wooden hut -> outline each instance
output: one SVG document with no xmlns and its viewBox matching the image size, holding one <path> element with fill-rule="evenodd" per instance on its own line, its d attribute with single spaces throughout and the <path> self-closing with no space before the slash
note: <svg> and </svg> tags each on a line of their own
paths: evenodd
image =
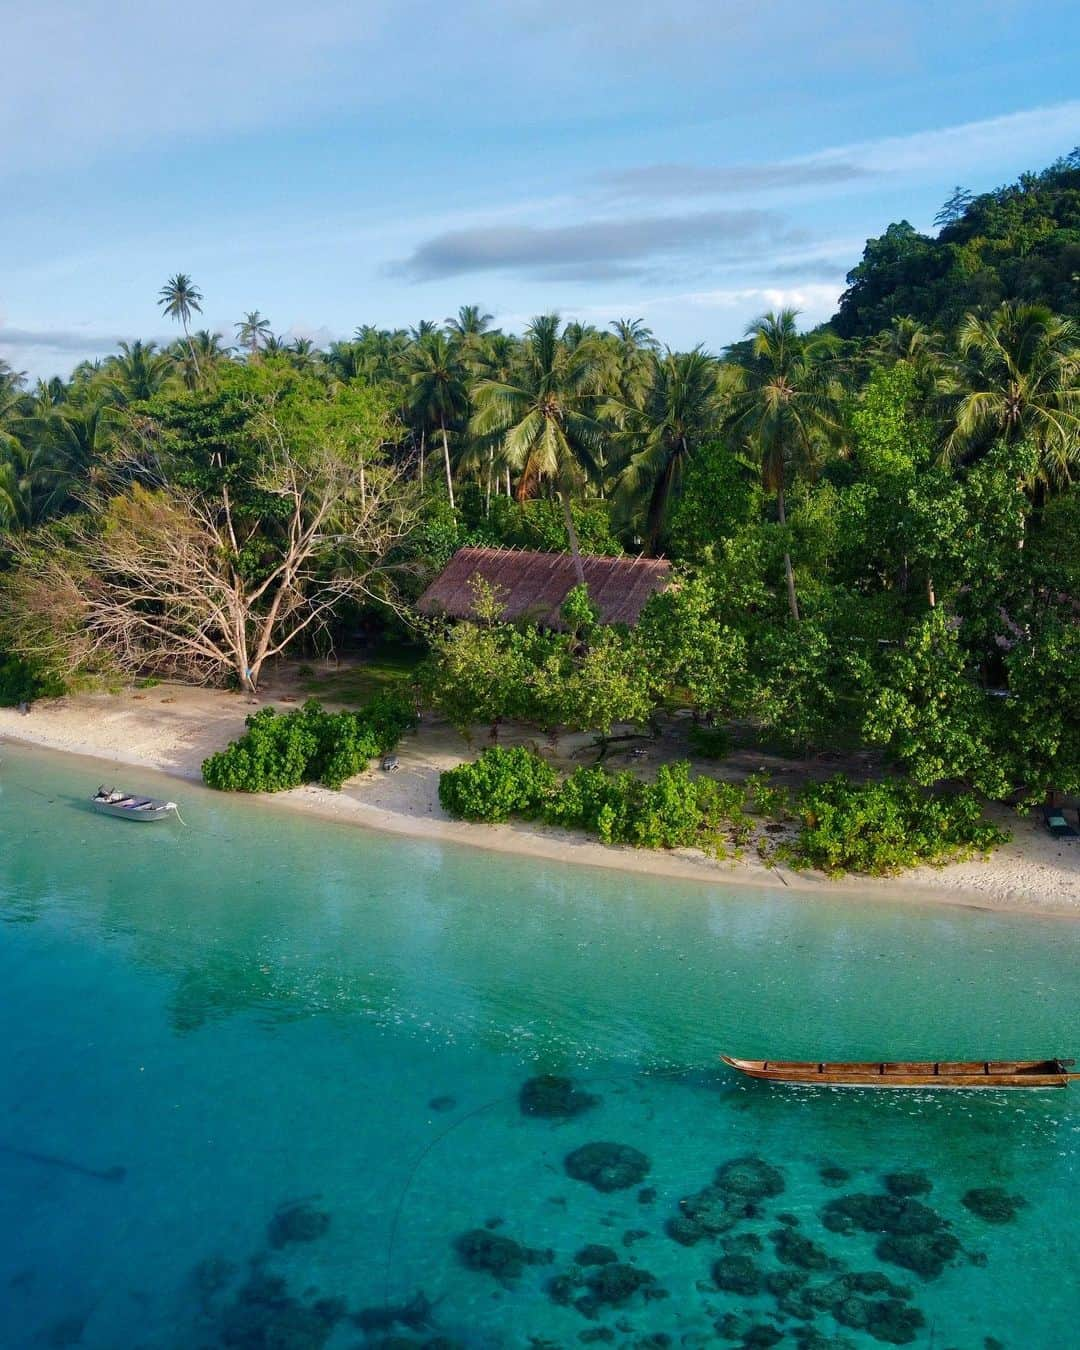
<svg viewBox="0 0 1080 1350">
<path fill-rule="evenodd" d="M 477 577 L 493 588 L 507 621 L 522 619 L 551 628 L 561 628 L 560 610 L 570 590 L 577 584 L 574 560 L 570 553 L 553 553 L 502 548 L 468 547 L 458 550 L 440 575 L 428 586 L 416 604 L 422 614 L 462 620 L 474 615 L 475 583 Z M 647 600 L 670 582 L 671 564 L 665 560 L 624 557 L 582 556 L 585 584 L 602 623 L 635 625 Z"/>
</svg>

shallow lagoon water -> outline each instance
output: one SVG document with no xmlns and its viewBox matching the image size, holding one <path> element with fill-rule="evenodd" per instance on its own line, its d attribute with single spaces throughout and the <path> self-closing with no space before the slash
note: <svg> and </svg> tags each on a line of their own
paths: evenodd
<svg viewBox="0 0 1080 1350">
<path fill-rule="evenodd" d="M 594 1332 L 621 1346 L 738 1345 L 751 1326 L 775 1327 L 790 1347 L 807 1321 L 781 1315 L 775 1298 L 711 1288 L 723 1238 L 681 1246 L 664 1227 L 726 1160 L 754 1154 L 779 1169 L 786 1187 L 728 1233 L 761 1238 L 760 1271 L 781 1271 L 771 1236 L 784 1212 L 838 1264 L 812 1281 L 873 1269 L 908 1287 L 924 1321 L 911 1344 L 971 1350 L 1075 1344 L 1080 1086 L 1061 1092 L 950 1094 L 773 1089 L 717 1070 L 716 1053 L 834 1058 L 1080 1055 L 1080 926 L 953 907 L 822 898 L 645 878 L 384 836 L 124 770 L 116 777 L 181 800 L 187 825 L 136 826 L 95 816 L 80 804 L 104 772 L 90 762 L 8 747 L 0 773 L 0 1305 L 0 1345 L 165 1348 L 226 1346 L 336 1350 L 382 1343 L 572 1347 Z M 842 1194 L 880 1192 L 884 1173 L 918 1169 L 934 1183 L 924 1201 L 948 1222 L 961 1250 L 938 1277 L 928 1280 L 875 1257 L 876 1235 L 823 1229 L 822 1207 Z M 547 1286 L 587 1243 L 608 1245 L 668 1294 L 583 1311 L 551 1301 Z M 605 1193 L 566 1175 L 564 1156 L 596 1139 L 641 1150 L 651 1166 L 642 1183 Z M 505 1280 L 465 1268 L 453 1241 L 483 1227 L 553 1257 Z M 517 1094 L 528 1076 L 566 1074 L 601 1103 L 566 1121 L 523 1116 Z M 1012 1222 L 987 1223 L 960 1203 L 968 1189 L 990 1185 L 1025 1198 Z M 838 1344 L 882 1344 L 822 1311 L 811 1325 Z M 422 1292 L 432 1307 L 425 1327 L 383 1317 Z M 830 1163 L 852 1174 L 839 1188 L 821 1179 Z"/>
</svg>

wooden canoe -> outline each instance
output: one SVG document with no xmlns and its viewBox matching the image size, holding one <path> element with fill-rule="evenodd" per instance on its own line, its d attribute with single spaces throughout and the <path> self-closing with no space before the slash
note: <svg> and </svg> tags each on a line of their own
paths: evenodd
<svg viewBox="0 0 1080 1350">
<path fill-rule="evenodd" d="M 823 1062 L 743 1059 L 721 1054 L 723 1063 L 750 1077 L 779 1083 L 887 1088 L 958 1088 L 962 1089 L 1063 1087 L 1080 1074 L 1068 1072 L 1074 1060 L 1052 1059 L 1021 1061 L 937 1061 Z"/>
</svg>

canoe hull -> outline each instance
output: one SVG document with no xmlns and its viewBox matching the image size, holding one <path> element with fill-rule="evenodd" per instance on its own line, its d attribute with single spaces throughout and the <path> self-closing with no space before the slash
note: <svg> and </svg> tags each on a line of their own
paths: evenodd
<svg viewBox="0 0 1080 1350">
<path fill-rule="evenodd" d="M 796 1085 L 852 1087 L 879 1089 L 951 1089 L 972 1090 L 1065 1087 L 1077 1074 L 1069 1074 L 1062 1061 L 984 1061 L 982 1065 L 953 1062 L 902 1063 L 888 1062 L 860 1064 L 833 1062 L 756 1061 L 739 1059 L 724 1055 L 722 1061 L 748 1077 L 763 1081 Z"/>
</svg>

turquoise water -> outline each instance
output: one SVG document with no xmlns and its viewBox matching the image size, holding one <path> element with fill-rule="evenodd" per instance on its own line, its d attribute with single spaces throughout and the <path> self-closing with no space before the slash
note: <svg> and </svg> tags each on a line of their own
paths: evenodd
<svg viewBox="0 0 1080 1350">
<path fill-rule="evenodd" d="M 1065 1092 L 912 1095 L 767 1087 L 716 1070 L 717 1050 L 802 1057 L 1080 1055 L 1080 926 L 946 907 L 829 901 L 633 877 L 372 834 L 129 772 L 132 786 L 180 798 L 188 825 L 135 826 L 93 815 L 80 804 L 103 774 L 93 763 L 5 747 L 0 784 L 0 1346 L 334 1349 L 376 1345 L 571 1347 L 590 1342 L 632 1347 L 767 1344 L 773 1327 L 782 1345 L 881 1345 L 866 1329 L 837 1323 L 835 1296 L 808 1321 L 769 1293 L 717 1289 L 712 1264 L 726 1253 L 749 1253 L 750 1280 L 791 1269 L 812 1291 L 851 1272 L 879 1271 L 911 1291 L 897 1303 L 922 1315 L 911 1344 L 966 1350 L 1075 1344 L 1080 1085 Z M 938 1277 L 926 1279 L 874 1255 L 879 1234 L 830 1232 L 820 1221 L 825 1204 L 852 1193 L 880 1194 L 883 1174 L 923 1171 L 934 1188 L 921 1197 L 960 1245 Z M 690 1246 L 673 1240 L 664 1227 L 726 1161 L 753 1154 L 775 1168 L 785 1189 Z M 564 1157 L 591 1141 L 614 1141 L 644 1153 L 649 1172 L 624 1189 L 603 1192 L 566 1174 Z M 623 1267 L 656 1277 L 617 1304 L 598 1302 L 572 1258 L 586 1243 L 610 1246 Z M 567 1077 L 601 1101 L 565 1120 L 523 1115 L 517 1093 L 540 1071 Z M 520 1242 L 544 1259 L 470 1270 L 454 1241 L 473 1229 Z M 960 1203 L 971 1187 L 1000 1187 L 1026 1201 L 1009 1222 L 987 1222 Z M 778 1260 L 783 1212 L 813 1244 L 803 1254 L 832 1268 L 806 1271 Z M 549 1283 L 569 1270 L 568 1303 L 553 1302 Z M 830 1164 L 851 1176 L 830 1187 L 820 1172 Z"/>
</svg>

